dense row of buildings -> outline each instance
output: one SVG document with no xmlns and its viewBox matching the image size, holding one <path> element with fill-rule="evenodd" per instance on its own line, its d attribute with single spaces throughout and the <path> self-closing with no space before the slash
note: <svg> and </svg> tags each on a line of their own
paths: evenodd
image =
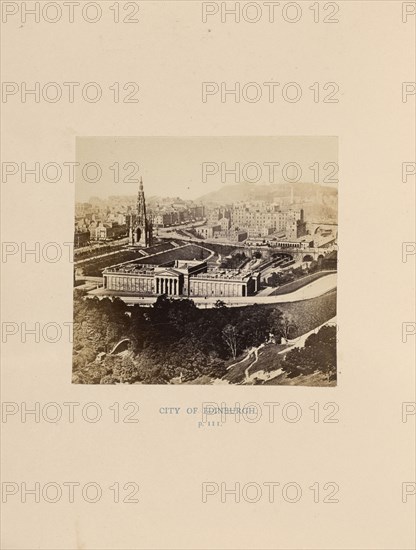
<svg viewBox="0 0 416 550">
<path fill-rule="evenodd" d="M 190 205 L 181 203 L 177 204 L 173 203 L 168 205 L 158 204 L 153 207 L 152 212 L 152 217 L 154 226 L 159 227 L 167 227 L 187 223 L 197 222 L 203 220 L 205 215 L 205 207 L 202 205 Z"/>
<path fill-rule="evenodd" d="M 117 203 L 116 207 L 111 209 L 105 201 L 90 203 L 80 203 L 76 204 L 74 242 L 76 248 L 86 246 L 95 242 L 105 242 L 128 236 L 130 244 L 135 245 L 147 246 L 151 242 L 153 231 L 157 231 L 158 227 L 168 227 L 188 223 L 204 221 L 205 209 L 203 205 L 194 204 L 192 201 L 164 202 L 153 204 L 151 209 L 146 210 L 143 214 L 147 222 L 147 230 L 138 237 L 136 224 L 138 212 L 137 204 L 132 203 L 131 197 L 125 197 L 125 204 Z M 140 226 L 142 220 L 137 222 Z M 140 181 L 140 187 L 144 186 Z"/>
<path fill-rule="evenodd" d="M 277 204 L 271 204 L 264 202 L 246 202 L 234 204 L 228 208 L 213 208 L 208 212 L 207 225 L 198 227 L 197 232 L 200 237 L 205 239 L 212 238 L 226 239 L 236 242 L 241 242 L 246 239 L 252 239 L 274 235 L 291 240 L 299 239 L 307 234 L 306 223 L 303 210 L 291 207 L 283 208 Z"/>
<path fill-rule="evenodd" d="M 82 226 L 75 229 L 74 236 L 74 245 L 76 249 L 87 245 L 93 242 L 102 242 L 119 239 L 127 236 L 128 229 L 126 224 L 120 224 L 117 222 L 96 222 L 92 221 L 88 226 Z"/>
<path fill-rule="evenodd" d="M 158 229 L 177 225 L 196 223 L 195 235 L 203 239 L 218 239 L 231 242 L 240 243 L 248 239 L 267 238 L 272 235 L 280 239 L 293 240 L 299 239 L 307 234 L 306 223 L 303 210 L 294 204 L 284 204 L 280 201 L 272 203 L 261 201 L 238 202 L 228 206 L 213 206 L 209 207 L 178 199 L 168 199 L 152 203 L 152 208 L 147 210 L 144 199 L 143 186 L 141 181 L 141 201 L 144 206 L 144 210 L 130 200 L 128 205 L 118 205 L 119 212 L 100 210 L 91 211 L 91 205 L 84 204 L 76 217 L 75 236 L 75 247 L 85 246 L 91 242 L 112 240 L 128 236 L 131 245 L 147 246 L 151 243 L 153 232 L 157 233 Z M 197 224 L 202 221 L 206 221 L 203 226 Z M 136 233 L 141 226 L 141 235 Z"/>
</svg>

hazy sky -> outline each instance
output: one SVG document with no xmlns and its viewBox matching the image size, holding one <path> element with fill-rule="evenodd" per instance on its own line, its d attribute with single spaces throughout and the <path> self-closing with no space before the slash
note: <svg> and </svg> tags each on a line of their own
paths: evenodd
<svg viewBox="0 0 416 550">
<path fill-rule="evenodd" d="M 315 171 L 319 166 L 320 183 L 337 187 L 337 183 L 323 182 L 323 177 L 330 174 L 332 167 L 323 168 L 325 163 L 338 163 L 338 138 L 325 136 L 256 137 L 78 137 L 76 143 L 76 160 L 81 164 L 77 172 L 75 201 L 85 202 L 92 196 L 103 198 L 113 195 L 132 195 L 137 193 L 138 183 L 134 181 L 142 176 L 146 195 L 178 196 L 184 199 L 193 199 L 226 185 L 235 183 L 235 176 L 224 171 L 235 169 L 236 163 L 240 163 L 239 181 L 257 180 L 260 185 L 270 183 L 269 178 L 274 178 L 274 183 L 284 182 L 283 173 L 289 178 L 295 177 L 297 168 L 288 166 L 289 163 L 297 163 L 301 170 L 300 182 L 314 182 L 314 172 L 309 167 L 315 164 Z M 85 171 L 86 163 L 97 163 L 102 171 L 98 181 L 94 183 L 85 180 L 97 178 L 96 170 L 93 165 Z M 202 176 L 204 171 L 214 174 L 207 174 L 205 183 Z M 281 163 L 274 167 L 263 163 Z M 119 179 L 116 183 L 117 172 Z"/>
</svg>

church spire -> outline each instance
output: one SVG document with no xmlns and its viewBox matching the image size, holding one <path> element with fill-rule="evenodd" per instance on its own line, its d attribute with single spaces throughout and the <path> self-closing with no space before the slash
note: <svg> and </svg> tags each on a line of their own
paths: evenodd
<svg viewBox="0 0 416 550">
<path fill-rule="evenodd" d="M 132 217 L 131 229 L 129 233 L 129 245 L 138 246 L 146 247 L 151 245 L 152 239 L 152 222 L 148 219 L 146 211 L 146 204 L 143 185 L 143 181 L 141 176 L 137 198 L 136 212 Z"/>
<path fill-rule="evenodd" d="M 140 182 L 138 195 L 137 202 L 137 215 L 141 223 L 144 225 L 146 220 L 146 205 L 142 178 L 140 178 Z"/>
</svg>

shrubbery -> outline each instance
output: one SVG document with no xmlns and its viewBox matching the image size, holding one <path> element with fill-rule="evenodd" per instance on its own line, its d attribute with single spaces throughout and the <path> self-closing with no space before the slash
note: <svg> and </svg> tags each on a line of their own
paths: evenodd
<svg viewBox="0 0 416 550">
<path fill-rule="evenodd" d="M 259 345 L 268 339 L 270 333 L 278 334 L 281 314 L 278 310 L 255 305 L 242 308 L 227 308 L 219 301 L 215 308 L 204 310 L 197 308 L 192 300 L 184 299 L 177 300 L 161 296 L 151 308 L 137 306 L 129 307 L 118 298 L 110 299 L 86 298 L 76 290 L 74 304 L 74 381 L 81 383 L 140 383 L 167 384 L 172 378 L 181 377 L 181 381 L 190 381 L 202 375 L 218 378 L 225 374 L 225 361 L 238 355 L 246 348 Z M 131 343 L 130 350 L 121 354 L 111 355 L 113 348 L 122 338 L 128 338 Z"/>
</svg>

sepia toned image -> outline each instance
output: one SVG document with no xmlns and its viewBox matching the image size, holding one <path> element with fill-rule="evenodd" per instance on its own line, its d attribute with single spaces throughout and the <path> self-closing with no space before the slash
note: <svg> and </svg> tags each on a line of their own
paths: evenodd
<svg viewBox="0 0 416 550">
<path fill-rule="evenodd" d="M 161 384 L 335 386 L 337 382 L 336 341 L 336 312 L 338 225 L 338 141 L 336 137 L 196 137 L 78 138 L 75 194 L 73 384 Z"/>
<path fill-rule="evenodd" d="M 416 484 L 415 474 L 416 378 L 415 222 L 416 0 L 262 0 L 96 0 L 92 1 L 6 0 L 0 2 L 1 22 L 1 253 L 1 549 L 15 550 L 415 550 Z"/>
</svg>

